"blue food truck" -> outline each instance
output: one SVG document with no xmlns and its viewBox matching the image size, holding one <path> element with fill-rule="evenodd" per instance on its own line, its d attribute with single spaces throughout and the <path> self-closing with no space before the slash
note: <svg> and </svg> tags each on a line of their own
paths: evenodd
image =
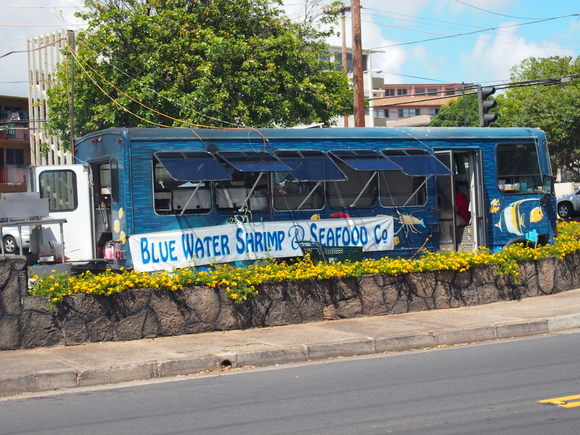
<svg viewBox="0 0 580 435">
<path fill-rule="evenodd" d="M 50 217 L 67 220 L 64 229 L 65 259 L 73 261 L 99 261 L 114 269 L 129 268 L 142 271 L 169 270 L 180 267 L 246 261 L 264 258 L 288 258 L 302 255 L 301 240 L 329 247 L 360 247 L 364 257 L 411 256 L 421 249 L 474 250 L 482 246 L 495 250 L 517 241 L 529 244 L 549 243 L 555 235 L 556 217 L 553 177 L 545 134 L 537 128 L 424 128 L 211 129 L 163 128 L 111 128 L 89 134 L 75 141 L 75 165 L 35 167 L 30 175 L 30 188 L 49 200 Z M 42 240 L 58 242 L 57 226 L 43 228 Z M 467 208 L 462 217 L 458 215 L 460 207 Z"/>
</svg>

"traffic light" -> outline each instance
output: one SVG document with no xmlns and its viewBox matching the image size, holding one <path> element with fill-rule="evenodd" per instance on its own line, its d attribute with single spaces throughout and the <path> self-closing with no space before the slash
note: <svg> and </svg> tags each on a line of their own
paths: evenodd
<svg viewBox="0 0 580 435">
<path fill-rule="evenodd" d="M 478 86 L 478 103 L 479 107 L 480 127 L 484 127 L 489 126 L 489 124 L 497 119 L 498 115 L 494 113 L 489 113 L 489 110 L 497 105 L 497 102 L 494 100 L 487 100 L 488 97 L 495 93 L 495 87 L 484 87 Z"/>
</svg>

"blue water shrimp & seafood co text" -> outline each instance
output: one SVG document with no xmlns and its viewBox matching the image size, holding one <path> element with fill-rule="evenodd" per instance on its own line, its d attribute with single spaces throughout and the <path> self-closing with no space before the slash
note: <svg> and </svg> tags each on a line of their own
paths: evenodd
<svg viewBox="0 0 580 435">
<path fill-rule="evenodd" d="M 158 232 L 130 236 L 129 243 L 134 269 L 140 271 L 171 270 L 175 268 L 264 258 L 282 258 L 303 255 L 297 242 L 303 240 L 315 241 L 325 246 L 361 246 L 366 252 L 393 249 L 393 218 L 388 216 L 378 217 L 292 221 L 232 224 L 184 230 Z"/>
</svg>

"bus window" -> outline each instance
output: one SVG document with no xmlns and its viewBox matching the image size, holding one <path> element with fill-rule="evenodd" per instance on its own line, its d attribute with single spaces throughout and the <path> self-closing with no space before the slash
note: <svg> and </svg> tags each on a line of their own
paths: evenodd
<svg viewBox="0 0 580 435">
<path fill-rule="evenodd" d="M 218 210 L 231 212 L 231 209 L 248 209 L 252 211 L 264 211 L 270 208 L 270 200 L 269 196 L 270 180 L 273 173 L 288 172 L 291 168 L 278 159 L 274 154 L 266 151 L 248 150 L 244 151 L 238 150 L 222 151 L 216 151 L 216 155 L 221 159 L 223 166 L 231 176 L 230 181 L 216 183 L 216 199 Z"/>
<path fill-rule="evenodd" d="M 340 209 L 350 208 L 353 204 L 358 208 L 370 208 L 375 206 L 377 202 L 377 184 L 376 180 L 368 181 L 373 177 L 374 171 L 356 171 L 349 166 L 337 160 L 336 164 L 347 177 L 348 181 L 328 182 L 328 203 L 331 208 Z"/>
<path fill-rule="evenodd" d="M 96 164 L 92 165 L 94 178 L 93 180 L 95 192 L 95 206 L 100 206 L 101 204 L 109 208 L 111 204 L 111 178 L 110 163 L 104 163 L 102 164 Z"/>
<path fill-rule="evenodd" d="M 329 155 L 319 150 L 306 149 L 276 150 L 275 155 L 292 170 L 273 174 L 273 188 L 274 208 L 281 210 L 320 209 L 324 207 L 325 201 L 325 182 L 336 181 L 345 181 L 346 177 L 340 170 Z"/>
<path fill-rule="evenodd" d="M 292 210 L 321 209 L 324 205 L 324 183 L 299 181 L 289 172 L 278 172 L 272 174 L 273 180 L 273 194 L 274 208 L 280 210 Z"/>
<path fill-rule="evenodd" d="M 197 214 L 208 213 L 211 209 L 211 188 L 209 182 L 192 182 L 174 179 L 160 162 L 155 158 L 153 163 L 154 183 L 154 204 L 155 212 L 161 215 L 190 214 Z"/>
<path fill-rule="evenodd" d="M 499 144 L 496 149 L 497 177 L 497 184 L 498 188 L 503 194 L 540 193 L 544 190 L 541 171 L 540 170 L 537 149 L 535 143 L 521 143 L 513 144 Z"/>
<path fill-rule="evenodd" d="M 268 209 L 267 186 L 268 176 L 263 172 L 245 172 L 239 171 L 225 164 L 226 170 L 231 174 L 232 180 L 216 182 L 216 203 L 219 211 L 236 211 L 246 205 L 253 211 L 263 211 Z"/>
<path fill-rule="evenodd" d="M 112 159 L 110 163 L 110 167 L 111 189 L 111 196 L 113 204 L 117 204 L 119 200 L 119 176 L 118 163 L 117 159 Z"/>
<path fill-rule="evenodd" d="M 400 171 L 381 171 L 379 176 L 380 184 L 380 204 L 386 207 L 397 206 L 413 206 L 424 205 L 426 201 L 426 188 L 425 177 L 415 177 L 409 176 Z"/>
<path fill-rule="evenodd" d="M 76 194 L 77 190 L 77 182 L 76 175 L 73 171 L 67 170 L 49 170 L 41 173 L 39 177 L 39 186 L 40 198 L 49 198 L 49 211 L 54 212 L 73 211 L 77 209 L 78 205 L 78 199 Z"/>
</svg>

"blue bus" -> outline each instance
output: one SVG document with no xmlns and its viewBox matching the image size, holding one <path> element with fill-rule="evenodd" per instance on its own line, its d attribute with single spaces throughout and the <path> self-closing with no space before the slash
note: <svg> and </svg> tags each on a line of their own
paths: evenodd
<svg viewBox="0 0 580 435">
<path fill-rule="evenodd" d="M 49 200 L 51 217 L 67 219 L 63 233 L 67 260 L 99 260 L 109 267 L 151 271 L 212 264 L 243 262 L 263 258 L 287 258 L 303 255 L 298 242 L 306 240 L 322 246 L 361 247 L 364 257 L 411 257 L 422 249 L 475 250 L 482 246 L 495 250 L 519 241 L 533 246 L 551 241 L 555 235 L 556 217 L 553 177 L 545 134 L 540 129 L 522 128 L 421 128 L 203 129 L 169 128 L 112 128 L 88 134 L 75 142 L 76 165 L 35 167 L 31 187 Z"/>
</svg>

